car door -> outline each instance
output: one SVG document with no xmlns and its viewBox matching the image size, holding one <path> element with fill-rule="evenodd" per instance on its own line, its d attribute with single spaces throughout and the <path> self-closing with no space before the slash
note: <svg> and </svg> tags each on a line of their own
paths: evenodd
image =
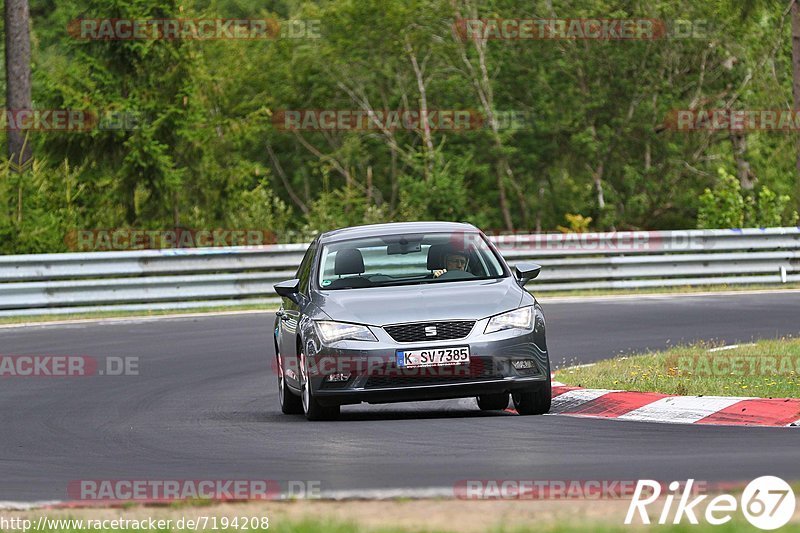
<svg viewBox="0 0 800 533">
<path fill-rule="evenodd" d="M 298 327 L 302 313 L 302 306 L 287 298 L 283 298 L 281 307 L 278 313 L 279 320 L 278 327 L 278 343 L 283 361 L 282 362 L 287 382 L 299 388 L 299 372 L 297 347 L 298 341 Z M 317 246 L 316 240 L 308 248 L 294 277 L 300 280 L 299 287 L 302 302 L 309 302 L 309 286 L 312 268 L 316 254 Z"/>
</svg>

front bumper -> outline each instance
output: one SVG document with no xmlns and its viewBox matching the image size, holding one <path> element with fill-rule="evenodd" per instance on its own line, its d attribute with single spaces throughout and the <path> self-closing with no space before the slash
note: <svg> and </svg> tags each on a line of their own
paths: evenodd
<svg viewBox="0 0 800 533">
<path fill-rule="evenodd" d="M 510 330 L 484 335 L 485 321 L 478 321 L 470 334 L 462 339 L 427 342 L 397 343 L 382 328 L 370 327 L 379 342 L 353 341 L 341 341 L 325 347 L 316 337 L 306 348 L 310 382 L 314 396 L 323 404 L 383 403 L 457 398 L 522 390 L 550 380 L 548 353 L 537 345 L 534 333 Z M 406 369 L 396 367 L 396 350 L 469 346 L 470 364 Z M 329 376 L 340 373 L 339 381 L 330 381 Z M 517 368 L 519 361 L 526 361 L 527 368 Z"/>
<path fill-rule="evenodd" d="M 527 378 L 516 378 L 510 377 L 505 379 L 464 382 L 454 382 L 450 384 L 426 385 L 407 385 L 398 387 L 369 389 L 361 388 L 337 389 L 317 389 L 314 394 L 322 404 L 331 405 L 357 404 L 362 402 L 375 403 L 388 403 L 460 398 L 517 391 L 530 388 L 532 384 L 544 382 L 544 378 L 533 377 Z"/>
</svg>

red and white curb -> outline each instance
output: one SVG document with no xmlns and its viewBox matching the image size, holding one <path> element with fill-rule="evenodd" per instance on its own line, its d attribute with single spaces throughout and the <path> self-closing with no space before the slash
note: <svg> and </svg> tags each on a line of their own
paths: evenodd
<svg viewBox="0 0 800 533">
<path fill-rule="evenodd" d="M 710 396 L 679 396 L 656 393 L 582 388 L 569 386 L 553 381 L 553 398 L 550 414 L 662 423 L 776 427 L 800 427 L 800 399 L 775 399 Z"/>
</svg>

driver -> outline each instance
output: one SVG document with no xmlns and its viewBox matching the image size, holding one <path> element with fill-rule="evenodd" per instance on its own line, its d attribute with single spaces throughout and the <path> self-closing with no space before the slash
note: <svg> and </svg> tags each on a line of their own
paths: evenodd
<svg viewBox="0 0 800 533">
<path fill-rule="evenodd" d="M 434 270 L 433 273 L 434 278 L 437 278 L 446 272 L 454 270 L 466 271 L 468 260 L 466 254 L 459 252 L 450 252 L 445 255 L 445 269 Z"/>
</svg>

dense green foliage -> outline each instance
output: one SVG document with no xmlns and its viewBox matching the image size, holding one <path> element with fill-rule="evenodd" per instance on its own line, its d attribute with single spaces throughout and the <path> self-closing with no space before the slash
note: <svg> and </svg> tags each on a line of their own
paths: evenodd
<svg viewBox="0 0 800 533">
<path fill-rule="evenodd" d="M 673 109 L 788 109 L 792 103 L 791 40 L 787 2 L 553 0 L 326 0 L 317 2 L 298 0 L 31 0 L 34 106 L 43 109 L 82 109 L 133 117 L 136 128 L 30 133 L 37 164 L 21 177 L 0 168 L 0 253 L 66 250 L 65 234 L 81 228 L 258 228 L 272 230 L 281 241 L 342 225 L 409 219 L 466 220 L 485 228 L 552 231 L 578 222 L 592 230 L 792 224 L 798 204 L 798 177 L 795 166 L 798 132 L 675 131 L 664 125 Z M 269 18 L 319 21 L 320 37 L 261 40 L 180 40 L 88 41 L 69 37 L 68 22 L 78 18 Z M 702 21 L 694 37 L 622 41 L 578 40 L 461 40 L 452 28 L 456 18 L 642 18 Z M 448 130 L 285 131 L 273 123 L 284 109 L 421 109 L 466 110 L 525 118 L 512 127 Z"/>
<path fill-rule="evenodd" d="M 700 204 L 698 212 L 698 228 L 707 228 L 773 227 L 791 223 L 795 225 L 798 221 L 798 213 L 795 211 L 787 216 L 788 208 L 791 199 L 789 195 L 778 195 L 767 186 L 760 187 L 757 196 L 743 192 L 741 185 L 737 178 L 720 167 L 719 172 L 719 181 L 713 190 L 706 188 L 704 192 L 700 197 Z"/>
</svg>

